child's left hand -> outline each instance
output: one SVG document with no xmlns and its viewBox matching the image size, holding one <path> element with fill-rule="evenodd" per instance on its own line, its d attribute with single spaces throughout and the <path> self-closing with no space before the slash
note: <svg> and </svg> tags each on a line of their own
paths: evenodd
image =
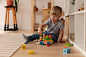
<svg viewBox="0 0 86 57">
<path fill-rule="evenodd" d="M 66 41 L 60 40 L 59 43 L 66 43 Z"/>
</svg>

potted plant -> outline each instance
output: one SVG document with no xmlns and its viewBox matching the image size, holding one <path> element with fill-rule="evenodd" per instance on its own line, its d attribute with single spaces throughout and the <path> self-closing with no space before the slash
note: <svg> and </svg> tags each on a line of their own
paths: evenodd
<svg viewBox="0 0 86 57">
<path fill-rule="evenodd" d="M 19 0 L 7 0 L 6 3 L 7 1 L 7 6 L 13 6 L 14 2 L 15 3 L 16 11 L 17 12 Z"/>
</svg>

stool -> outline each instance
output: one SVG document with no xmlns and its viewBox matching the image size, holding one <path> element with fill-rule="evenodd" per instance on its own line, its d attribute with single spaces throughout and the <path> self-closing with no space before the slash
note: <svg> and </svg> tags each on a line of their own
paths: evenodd
<svg viewBox="0 0 86 57">
<path fill-rule="evenodd" d="M 16 17 L 15 6 L 5 6 L 6 10 L 5 23 L 4 27 L 4 31 L 14 31 L 18 30 Z M 14 28 L 9 28 L 9 10 L 12 10 L 13 14 L 13 22 Z M 8 15 L 8 20 L 7 17 L 7 13 Z"/>
</svg>

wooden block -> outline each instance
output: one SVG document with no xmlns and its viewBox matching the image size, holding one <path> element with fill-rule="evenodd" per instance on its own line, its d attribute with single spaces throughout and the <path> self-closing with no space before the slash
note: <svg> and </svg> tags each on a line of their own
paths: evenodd
<svg viewBox="0 0 86 57">
<path fill-rule="evenodd" d="M 26 44 L 22 44 L 22 49 L 26 49 Z"/>
<path fill-rule="evenodd" d="M 84 10 L 84 8 L 79 8 L 78 11 L 80 11 Z"/>
<path fill-rule="evenodd" d="M 84 8 L 84 4 L 82 4 L 82 8 Z"/>
</svg>

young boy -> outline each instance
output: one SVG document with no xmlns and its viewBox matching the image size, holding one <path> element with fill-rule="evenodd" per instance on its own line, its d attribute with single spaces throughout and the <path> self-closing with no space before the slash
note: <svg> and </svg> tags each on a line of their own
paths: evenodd
<svg viewBox="0 0 86 57">
<path fill-rule="evenodd" d="M 39 38 L 42 33 L 42 29 L 43 28 L 47 25 L 49 26 L 45 29 L 45 32 L 43 32 L 44 33 L 47 35 L 49 35 L 50 32 L 52 37 L 52 38 L 55 43 L 56 41 L 57 43 L 58 37 L 60 42 L 65 42 L 63 41 L 62 41 L 63 35 L 63 31 L 64 27 L 63 23 L 59 18 L 61 17 L 62 13 L 62 8 L 58 6 L 55 6 L 51 9 L 50 14 L 50 19 L 46 20 L 43 24 L 40 25 L 38 29 L 38 33 L 36 34 L 34 34 L 30 36 L 25 36 L 23 33 L 22 36 L 25 40 L 29 42 L 35 40 L 35 39 L 39 39 Z"/>
</svg>

